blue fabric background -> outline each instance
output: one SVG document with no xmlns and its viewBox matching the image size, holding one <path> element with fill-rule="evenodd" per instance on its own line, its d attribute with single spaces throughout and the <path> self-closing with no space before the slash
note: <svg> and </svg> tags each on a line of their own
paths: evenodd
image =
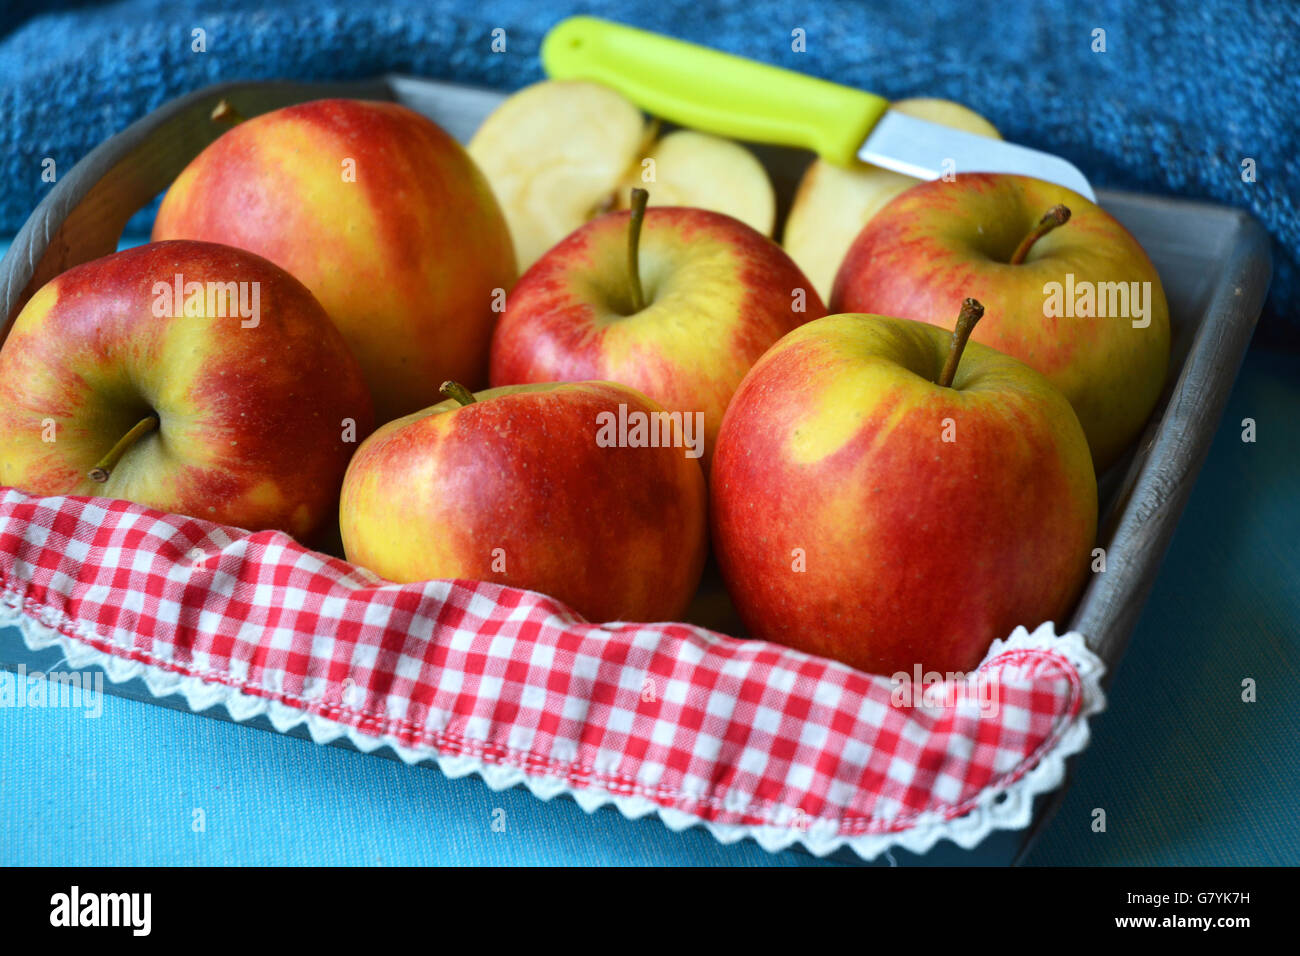
<svg viewBox="0 0 1300 956">
<path fill-rule="evenodd" d="M 209 83 L 242 78 L 360 78 L 392 70 L 510 89 L 539 78 L 536 43 L 555 19 L 582 9 L 899 97 L 921 93 L 959 99 L 989 117 L 1008 138 L 1058 152 L 1077 163 L 1096 184 L 1211 199 L 1253 210 L 1276 238 L 1277 276 L 1256 343 L 1300 347 L 1298 195 L 1300 88 L 1291 71 L 1300 36 L 1300 5 L 1209 2 L 1184 10 L 1170 0 L 1083 5 L 1060 0 L 784 4 L 762 0 L 636 4 L 626 0 L 538 4 L 515 0 L 340 3 L 227 0 L 223 12 L 193 12 L 156 0 L 111 3 L 17 0 L 0 10 L 0 236 L 13 234 L 48 187 L 40 182 L 41 158 L 52 155 L 64 172 L 94 145 L 166 100 Z M 1112 690 L 1112 699 L 1065 801 L 1030 858 L 1033 863 L 1300 863 L 1300 691 L 1300 511 L 1295 409 L 1300 400 L 1300 355 L 1255 350 L 1250 354 L 1206 466 Z M 797 865 L 813 862 L 794 853 L 771 857 L 749 844 L 724 849 L 699 830 L 678 834 L 607 811 L 589 817 L 568 800 L 544 804 L 521 791 L 493 795 L 478 779 L 448 781 L 438 773 L 109 697 L 99 721 L 65 710 L 0 710 L 0 864 L 217 863 L 595 863 Z M 1242 183 L 1238 163 L 1246 155 L 1258 160 L 1258 183 Z M 491 30 L 508 29 L 508 53 L 489 54 Z M 1109 832 L 1095 835 L 1088 826 L 1095 807 L 1107 809 Z M 807 30 L 808 54 L 789 52 L 790 30 Z M 1244 677 L 1259 681 L 1258 704 L 1239 701 Z M 1258 421 L 1258 443 L 1240 442 L 1240 420 Z M 193 27 L 207 30 L 208 53 L 189 51 Z M 1096 26 L 1108 31 L 1105 55 L 1088 49 Z M 207 811 L 206 834 L 189 829 L 195 806 Z M 490 829 L 495 807 L 506 811 L 506 832 Z"/>
<path fill-rule="evenodd" d="M 666 0 L 652 5 L 623 0 L 529 2 L 525 0 L 371 0 L 362 4 L 327 0 L 225 0 L 221 10 L 152 0 L 123 0 L 113 3 L 19 0 L 0 13 L 0 116 L 0 234 L 16 231 L 42 194 L 41 159 L 52 156 L 64 170 L 96 144 L 170 98 L 218 81 L 259 78 L 360 78 L 395 70 L 512 90 L 542 76 L 536 54 L 540 37 L 562 16 L 581 11 L 603 15 L 889 95 L 937 95 L 962 101 L 990 119 L 1007 138 L 1059 153 L 1079 165 L 1095 184 L 1209 199 L 1252 209 L 1277 239 L 1277 274 L 1259 340 L 1300 346 L 1300 309 L 1296 308 L 1300 235 L 1296 206 L 1300 173 L 1300 84 L 1293 65 L 1300 42 L 1300 3 L 1242 3 L 1231 0 L 1116 0 L 1087 4 L 1061 0 L 953 0 L 793 3 L 776 0 Z M 1243 156 L 1257 160 L 1258 181 L 1247 185 L 1239 172 Z M 507 53 L 490 52 L 491 30 L 507 29 Z M 191 52 L 191 30 L 206 30 L 207 53 Z M 807 53 L 790 51 L 793 28 L 806 30 Z M 1106 30 L 1106 53 L 1091 52 L 1093 29 Z"/>
</svg>

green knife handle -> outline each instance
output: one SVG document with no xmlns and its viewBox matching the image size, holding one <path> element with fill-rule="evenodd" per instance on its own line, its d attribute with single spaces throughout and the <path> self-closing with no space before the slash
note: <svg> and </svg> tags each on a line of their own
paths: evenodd
<svg viewBox="0 0 1300 956">
<path fill-rule="evenodd" d="M 849 166 L 867 135 L 889 106 L 887 99 L 805 75 L 592 17 L 578 16 L 563 20 L 546 35 L 541 50 L 543 66 L 551 78 L 595 81 L 616 90 L 648 112 L 682 125 L 733 138 L 808 148 L 836 165 Z"/>
</svg>

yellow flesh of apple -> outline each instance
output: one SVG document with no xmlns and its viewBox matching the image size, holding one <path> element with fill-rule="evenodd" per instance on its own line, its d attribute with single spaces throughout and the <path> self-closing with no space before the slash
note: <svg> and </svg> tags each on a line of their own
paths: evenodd
<svg viewBox="0 0 1300 956">
<path fill-rule="evenodd" d="M 645 157 L 631 169 L 619 193 L 619 208 L 628 208 L 631 189 L 638 186 L 649 191 L 649 205 L 696 207 L 729 215 L 767 236 L 772 234 L 775 216 L 775 196 L 769 177 L 757 159 L 744 147 L 730 140 L 691 130 L 678 130 L 667 135 L 653 145 Z"/>
<path fill-rule="evenodd" d="M 609 204 L 629 165 L 645 142 L 647 125 L 640 111 L 618 93 L 594 83 L 549 80 L 529 87 L 508 98 L 485 120 L 467 149 L 486 177 L 503 210 L 514 242 L 520 271 L 527 268 L 548 249 Z"/>
<path fill-rule="evenodd" d="M 650 205 L 692 206 L 729 214 L 770 237 L 775 219 L 775 195 L 766 171 L 747 149 L 727 139 L 688 130 L 675 131 L 657 141 L 658 123 L 647 123 L 639 109 L 619 93 L 594 83 L 574 81 L 547 81 L 530 86 L 504 101 L 484 122 L 467 148 L 487 179 L 507 219 L 521 272 L 531 266 L 543 253 L 589 219 L 612 208 L 627 208 L 633 186 L 648 189 Z"/>
<path fill-rule="evenodd" d="M 822 299 L 828 302 L 838 268 L 853 241 L 866 223 L 891 200 L 918 180 L 860 162 L 849 168 L 838 167 L 819 159 L 812 163 L 802 178 L 784 230 L 783 246 L 812 282 Z M 992 138 L 1001 138 L 996 129 L 980 115 L 955 102 L 938 99 L 919 98 L 896 102 L 890 107 L 910 116 Z"/>
</svg>

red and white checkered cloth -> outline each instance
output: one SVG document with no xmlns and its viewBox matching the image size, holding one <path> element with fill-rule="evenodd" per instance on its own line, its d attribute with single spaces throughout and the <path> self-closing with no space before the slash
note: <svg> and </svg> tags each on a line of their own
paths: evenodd
<svg viewBox="0 0 1300 956">
<path fill-rule="evenodd" d="M 1057 638 L 1050 625 L 997 643 L 974 678 L 996 690 L 996 712 L 982 714 L 973 691 L 949 705 L 899 706 L 896 683 L 767 642 L 738 640 L 685 624 L 590 624 L 543 595 L 482 582 L 444 580 L 396 586 L 338 559 L 307 550 L 283 533 L 245 531 L 104 498 L 34 497 L 6 488 L 0 493 L 0 623 L 18 623 L 31 646 L 63 645 L 71 663 L 97 663 L 114 679 L 143 676 L 156 693 L 183 692 L 196 709 L 222 702 L 237 718 L 268 712 L 278 728 L 306 721 L 318 741 L 345 736 L 366 750 L 388 743 L 406 761 L 435 759 L 450 775 L 478 772 L 495 788 L 523 782 L 541 796 L 570 792 L 587 810 L 611 801 L 632 817 L 653 811 L 675 828 L 702 823 L 724 842 L 750 835 L 772 850 L 799 841 L 820 854 L 847 844 L 868 857 L 897 844 L 921 852 L 944 835 L 968 847 L 995 827 L 1027 825 L 1034 795 L 1060 783 L 1064 757 L 1087 745 L 1087 717 L 1102 707 L 1101 665 L 1075 634 Z M 955 692 L 975 687 L 969 679 L 939 686 Z"/>
</svg>

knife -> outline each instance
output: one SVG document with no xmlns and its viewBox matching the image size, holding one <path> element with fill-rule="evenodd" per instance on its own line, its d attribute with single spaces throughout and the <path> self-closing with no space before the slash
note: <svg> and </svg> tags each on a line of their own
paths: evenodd
<svg viewBox="0 0 1300 956">
<path fill-rule="evenodd" d="M 1095 201 L 1095 195 L 1083 173 L 1062 158 L 1025 147 L 956 130 L 893 111 L 884 97 L 594 17 L 576 16 L 561 21 L 546 35 L 540 52 L 544 68 L 551 78 L 595 81 L 618 91 L 647 112 L 678 124 L 737 139 L 808 148 L 835 165 L 848 166 L 856 159 L 920 179 L 939 179 L 946 171 L 1012 173 L 1054 182 Z"/>
</svg>

